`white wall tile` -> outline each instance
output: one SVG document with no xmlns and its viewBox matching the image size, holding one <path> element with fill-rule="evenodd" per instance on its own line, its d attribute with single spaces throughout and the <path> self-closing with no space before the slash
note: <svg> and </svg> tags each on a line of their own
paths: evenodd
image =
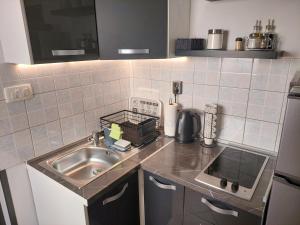
<svg viewBox="0 0 300 225">
<path fill-rule="evenodd" d="M 224 114 L 238 116 L 245 117 L 246 113 L 248 97 L 249 90 L 247 89 L 230 88 L 224 87 L 220 87 L 219 94 L 219 98 L 218 102 L 219 106 L 219 112 L 223 113 Z"/>
<path fill-rule="evenodd" d="M 84 114 L 77 114 L 79 115 L 74 115 L 74 116 L 61 119 L 61 125 L 63 140 L 64 144 L 68 144 L 80 139 L 84 138 L 87 134 L 86 133 L 86 127 L 85 123 Z"/>
<path fill-rule="evenodd" d="M 155 92 L 156 91 L 157 91 L 158 97 L 164 104 L 169 103 L 169 99 L 172 98 L 174 101 L 174 97 L 172 93 L 172 83 L 169 81 L 159 81 L 153 80 L 151 85 L 153 92 L 153 96 Z"/>
<path fill-rule="evenodd" d="M 218 115 L 217 122 L 217 131 L 218 133 L 217 138 L 233 142 L 242 143 L 245 123 L 245 119 L 240 117 L 231 116 L 223 115 Z"/>
<path fill-rule="evenodd" d="M 195 71 L 210 72 L 220 72 L 221 68 L 221 58 L 207 58 L 201 57 L 199 58 L 194 58 L 195 67 Z"/>
<path fill-rule="evenodd" d="M 251 89 L 262 90 L 270 91 L 283 92 L 285 91 L 287 79 L 287 74 L 279 74 L 281 75 L 273 74 L 253 74 L 252 77 L 251 85 Z"/>
<path fill-rule="evenodd" d="M 134 78 L 133 81 L 133 95 L 136 96 L 140 97 L 151 98 L 152 94 L 152 81 L 149 79 L 144 79 Z"/>
<path fill-rule="evenodd" d="M 268 74 L 271 68 L 271 60 L 267 59 L 254 59 L 253 66 L 253 72 L 251 73 L 256 74 Z"/>
<path fill-rule="evenodd" d="M 263 120 L 268 122 L 272 122 L 279 123 L 282 109 L 284 93 L 274 92 L 260 91 L 254 90 L 250 90 L 249 100 L 247 113 L 247 117 L 252 119 Z"/>
<path fill-rule="evenodd" d="M 60 90 L 70 88 L 70 83 L 69 76 L 67 75 L 58 75 L 60 76 L 55 76 L 54 79 L 55 88 L 56 90 Z"/>
<path fill-rule="evenodd" d="M 150 77 L 148 76 L 144 78 L 148 79 L 150 78 L 153 80 L 167 81 L 171 81 L 172 77 L 172 71 L 171 60 L 152 60 L 150 68 Z"/>
<path fill-rule="evenodd" d="M 248 73 L 248 74 L 252 72 L 252 59 L 242 59 L 228 58 L 224 58 L 222 61 L 222 72 L 235 73 Z"/>
<path fill-rule="evenodd" d="M 290 60 L 288 59 L 276 59 L 274 60 L 273 58 L 271 65 L 270 73 L 273 74 L 281 75 L 282 74 L 286 74 L 284 75 L 288 74 L 290 66 Z"/>
<path fill-rule="evenodd" d="M 251 89 L 262 90 L 272 91 L 283 92 L 285 91 L 286 87 L 287 78 L 289 70 L 289 64 L 290 66 L 289 60 L 281 59 L 280 60 L 264 61 L 260 61 L 256 60 L 254 64 L 257 63 L 256 70 L 253 72 L 251 84 Z M 259 64 L 262 64 L 262 66 L 259 66 Z M 267 72 L 267 68 L 269 68 L 268 70 Z"/>
<path fill-rule="evenodd" d="M 250 87 L 251 75 L 252 74 L 247 74 L 231 73 L 227 73 L 223 72 L 221 75 L 220 84 L 220 86 L 230 87 L 241 88 L 248 88 Z"/>
<path fill-rule="evenodd" d="M 93 130 L 99 130 L 100 128 L 100 117 L 104 115 L 103 112 L 104 111 L 103 108 L 98 108 L 93 110 L 85 112 L 84 116 L 85 116 L 86 125 L 86 129 L 87 135 L 91 134 Z"/>
<path fill-rule="evenodd" d="M 55 90 L 54 81 L 53 77 L 39 77 L 35 79 L 37 83 L 37 90 L 34 89 L 35 94 L 36 93 L 39 93 L 50 92 Z"/>
<path fill-rule="evenodd" d="M 7 104 L 3 101 L 0 101 L 0 124 L 1 122 L 0 131 L 0 136 L 12 133 L 18 131 L 23 130 L 29 127 L 28 122 L 25 106 L 24 102 L 16 102 Z"/>
<path fill-rule="evenodd" d="M 106 105 L 118 102 L 121 100 L 121 93 L 120 88 L 121 88 L 119 79 L 118 81 L 117 79 L 116 81 L 106 82 L 103 85 L 103 92 L 104 104 Z"/>
<path fill-rule="evenodd" d="M 248 119 L 247 118 L 246 122 L 244 138 L 243 144 L 244 144 L 264 149 L 266 149 L 271 151 L 275 151 L 276 139 L 277 138 L 278 124 Z"/>
<path fill-rule="evenodd" d="M 39 156 L 47 153 L 53 150 L 57 149 L 63 145 L 61 130 L 60 123 L 59 121 L 56 121 L 49 123 L 39 126 L 31 128 L 31 132 L 33 143 L 34 148 L 36 156 Z"/>
<path fill-rule="evenodd" d="M 218 100 L 219 87 L 217 86 L 199 85 L 194 84 L 193 99 L 193 108 L 195 108 L 199 110 L 204 110 L 205 106 L 205 104 L 217 104 Z"/>
<path fill-rule="evenodd" d="M 39 94 L 35 95 L 32 99 L 28 100 L 26 100 L 26 105 L 29 123 L 31 127 L 39 125 L 59 119 L 58 118 L 58 109 L 56 97 L 56 93 L 54 92 L 47 92 L 49 93 Z"/>
<path fill-rule="evenodd" d="M 196 70 L 194 74 L 194 83 L 198 84 L 215 85 L 219 85 L 220 79 L 220 72 L 214 72 L 204 71 Z"/>
<path fill-rule="evenodd" d="M 192 108 L 193 106 L 193 84 L 187 83 L 183 83 L 183 91 L 181 95 L 178 95 L 178 103 L 184 108 Z"/>
<path fill-rule="evenodd" d="M 174 81 L 182 81 L 186 83 L 193 83 L 194 77 L 194 70 L 192 69 L 188 69 L 184 70 L 180 69 L 174 69 L 172 72 L 171 76 L 171 80 Z"/>
<path fill-rule="evenodd" d="M 0 137 L 0 153 L 1 159 L 6 159 L 4 160 L 0 160 L 0 169 L 4 169 L 15 165 L 19 163 L 27 160 L 32 158 L 34 155 L 30 132 L 29 129 L 27 129 L 23 131 L 19 131 L 9 135 Z"/>
<path fill-rule="evenodd" d="M 80 113 L 82 113 L 84 109 L 83 102 L 83 89 L 80 87 L 76 87 L 78 88 L 73 88 L 62 90 L 56 92 L 58 105 L 59 115 L 60 118 L 64 118 L 70 116 Z M 85 89 L 91 91 L 93 90 L 91 89 Z"/>
</svg>

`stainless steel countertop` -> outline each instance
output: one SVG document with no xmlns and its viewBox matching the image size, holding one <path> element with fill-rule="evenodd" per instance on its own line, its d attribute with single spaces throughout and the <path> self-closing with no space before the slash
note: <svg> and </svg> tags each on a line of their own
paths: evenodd
<svg viewBox="0 0 300 225">
<path fill-rule="evenodd" d="M 274 157 L 270 157 L 267 165 L 258 184 L 257 188 L 251 200 L 247 201 L 207 186 L 196 181 L 195 178 L 208 163 L 220 152 L 224 145 L 210 149 L 202 147 L 198 141 L 190 144 L 181 144 L 174 142 L 174 139 L 160 136 L 156 141 L 141 149 L 134 155 L 80 189 L 68 182 L 64 179 L 51 171 L 46 169 L 40 165 L 40 162 L 51 158 L 58 154 L 68 151 L 72 148 L 87 143 L 85 139 L 29 161 L 28 164 L 87 200 L 89 204 L 95 201 L 109 186 L 123 177 L 136 171 L 141 168 L 145 170 L 163 177 L 178 183 L 186 187 L 210 196 L 256 215 L 261 216 L 264 207 L 263 198 L 266 192 L 273 170 L 275 163 Z"/>
</svg>

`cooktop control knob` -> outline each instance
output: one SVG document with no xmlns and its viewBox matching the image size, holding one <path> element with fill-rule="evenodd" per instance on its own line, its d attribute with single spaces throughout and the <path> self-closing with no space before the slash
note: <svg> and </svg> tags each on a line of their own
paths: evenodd
<svg viewBox="0 0 300 225">
<path fill-rule="evenodd" d="M 227 184 L 227 179 L 226 178 L 222 178 L 220 181 L 220 186 L 222 189 L 226 188 Z"/>
<path fill-rule="evenodd" d="M 237 182 L 233 182 L 231 186 L 231 189 L 233 193 L 236 193 L 239 189 L 239 183 Z"/>
</svg>

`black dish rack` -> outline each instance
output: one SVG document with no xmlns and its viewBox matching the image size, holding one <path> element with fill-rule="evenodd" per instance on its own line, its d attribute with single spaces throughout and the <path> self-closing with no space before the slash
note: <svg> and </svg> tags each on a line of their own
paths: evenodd
<svg viewBox="0 0 300 225">
<path fill-rule="evenodd" d="M 100 118 L 100 125 L 102 132 L 104 128 L 111 128 L 112 123 L 118 124 L 121 128 L 123 132 L 122 138 L 131 142 L 133 146 L 137 146 L 136 147 L 147 144 L 151 142 L 156 139 L 159 135 L 160 118 L 153 116 L 139 113 L 127 110 L 123 110 L 118 112 L 101 117 Z"/>
</svg>

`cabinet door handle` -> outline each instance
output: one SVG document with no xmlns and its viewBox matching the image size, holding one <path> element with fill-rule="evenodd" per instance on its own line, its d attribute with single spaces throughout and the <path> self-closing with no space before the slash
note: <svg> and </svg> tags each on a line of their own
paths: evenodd
<svg viewBox="0 0 300 225">
<path fill-rule="evenodd" d="M 149 180 L 153 182 L 156 186 L 162 189 L 164 189 L 176 191 L 176 186 L 172 185 L 167 185 L 160 183 L 154 178 L 151 176 L 149 176 Z"/>
<path fill-rule="evenodd" d="M 126 55 L 139 54 L 150 54 L 150 50 L 148 49 L 118 49 L 118 54 L 122 55 Z"/>
<path fill-rule="evenodd" d="M 122 196 L 125 192 L 128 187 L 128 183 L 127 182 L 119 193 L 113 196 L 106 198 L 108 199 L 103 200 L 103 206 L 109 203 L 117 200 L 122 197 Z"/>
<path fill-rule="evenodd" d="M 208 208 L 217 213 L 225 215 L 230 215 L 236 217 L 238 217 L 238 212 L 233 210 L 227 210 L 219 208 L 215 206 L 206 199 L 202 197 L 201 200 L 201 202 L 207 206 Z"/>
<path fill-rule="evenodd" d="M 83 49 L 78 49 L 76 50 L 52 50 L 52 55 L 55 56 L 72 56 L 81 55 L 85 55 L 85 50 Z"/>
</svg>

